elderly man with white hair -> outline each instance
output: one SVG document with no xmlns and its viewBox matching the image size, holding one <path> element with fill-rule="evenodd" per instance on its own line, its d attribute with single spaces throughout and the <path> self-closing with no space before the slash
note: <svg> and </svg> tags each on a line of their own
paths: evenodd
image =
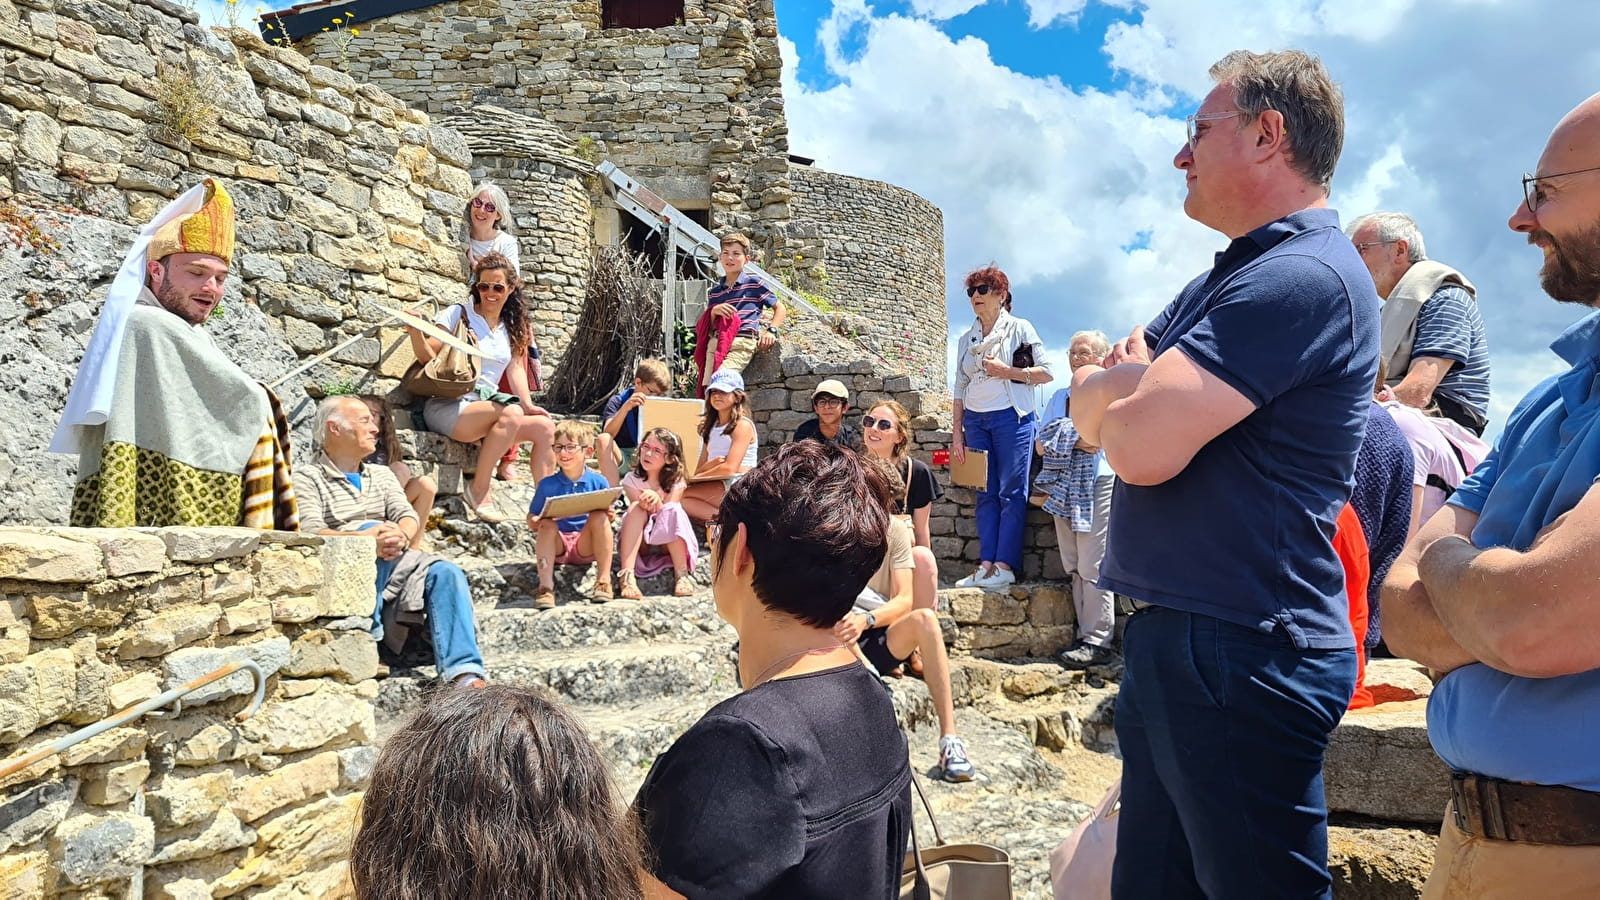
<svg viewBox="0 0 1600 900">
<path fill-rule="evenodd" d="M 1381 354 L 1388 371 L 1387 383 L 1400 403 L 1423 410 L 1435 405 L 1441 414 L 1482 436 L 1487 423 L 1487 407 L 1490 395 L 1490 366 L 1484 326 L 1477 304 L 1475 287 L 1454 268 L 1427 257 L 1423 236 L 1413 218 L 1398 212 L 1376 212 L 1354 219 L 1346 229 L 1384 302 L 1381 315 Z"/>
<path fill-rule="evenodd" d="M 360 535 L 377 541 L 378 569 L 372 633 L 397 653 L 404 644 L 407 626 L 427 622 L 440 681 L 482 688 L 485 672 L 476 637 L 473 612 L 466 576 L 457 564 L 438 556 L 408 548 L 412 537 L 423 526 L 389 467 L 365 462 L 375 449 L 379 428 L 367 404 L 357 396 L 326 397 L 318 407 L 315 430 L 322 449 L 311 465 L 299 472 L 301 531 L 323 535 Z"/>
</svg>

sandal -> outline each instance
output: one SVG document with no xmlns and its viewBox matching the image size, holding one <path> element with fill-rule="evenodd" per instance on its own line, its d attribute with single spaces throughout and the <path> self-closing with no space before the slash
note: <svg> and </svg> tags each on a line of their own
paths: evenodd
<svg viewBox="0 0 1600 900">
<path fill-rule="evenodd" d="M 630 571 L 623 571 L 620 575 L 620 582 L 618 596 L 623 599 L 642 599 L 643 595 L 637 585 L 634 573 Z"/>
<path fill-rule="evenodd" d="M 556 600 L 554 592 L 552 588 L 540 587 L 535 596 L 535 608 L 541 610 L 554 608 L 556 605 Z"/>
<path fill-rule="evenodd" d="M 604 603 L 614 599 L 614 595 L 612 585 L 608 578 L 604 580 L 597 580 L 591 598 L 591 603 Z"/>
<path fill-rule="evenodd" d="M 695 591 L 695 583 L 691 575 L 687 574 L 681 574 L 676 577 L 675 583 L 673 591 L 673 596 L 680 597 L 685 597 L 692 596 Z"/>
</svg>

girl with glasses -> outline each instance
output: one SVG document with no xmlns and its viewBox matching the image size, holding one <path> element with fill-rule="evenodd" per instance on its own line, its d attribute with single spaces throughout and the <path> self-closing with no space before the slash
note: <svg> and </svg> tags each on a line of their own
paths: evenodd
<svg viewBox="0 0 1600 900">
<path fill-rule="evenodd" d="M 626 599 L 639 599 L 643 597 L 635 577 L 652 577 L 671 567 L 675 574 L 673 596 L 690 596 L 694 586 L 690 571 L 698 553 L 698 544 L 692 524 L 680 501 L 688 485 L 683 475 L 686 469 L 681 440 L 671 430 L 656 428 L 646 433 L 639 445 L 633 470 L 620 482 L 630 504 L 622 520 L 617 538 L 620 574 L 619 597 Z M 641 554 L 642 543 L 656 552 Z"/>
<path fill-rule="evenodd" d="M 532 442 L 532 471 L 537 480 L 553 469 L 551 447 L 554 425 L 548 413 L 532 401 L 527 376 L 527 356 L 531 343 L 528 315 L 520 292 L 521 282 L 510 260 L 496 252 L 480 259 L 474 267 L 471 301 L 450 307 L 435 317 L 435 323 L 453 332 L 464 316 L 483 354 L 476 388 L 460 398 L 429 398 L 424 405 L 424 420 L 429 429 L 463 443 L 482 441 L 471 485 L 464 498 L 469 516 L 494 524 L 506 519 L 488 502 L 494 473 L 502 454 L 517 443 Z M 426 363 L 440 351 L 441 342 L 412 329 L 409 336 L 417 360 Z M 502 374 L 507 375 L 510 391 L 500 390 Z"/>
<path fill-rule="evenodd" d="M 869 408 L 862 418 L 864 448 L 868 455 L 888 462 L 896 471 L 905 487 L 891 502 L 892 525 L 906 529 L 913 545 L 911 556 L 915 565 L 912 580 L 913 608 L 934 610 L 937 604 L 937 562 L 931 550 L 930 520 L 932 504 L 943 497 L 943 492 L 928 465 L 910 455 L 910 414 L 900 403 L 891 400 L 881 402 Z M 921 652 L 913 652 L 906 666 L 912 675 L 922 676 Z"/>
<path fill-rule="evenodd" d="M 1053 380 L 1042 342 L 1030 321 L 1011 315 L 1009 281 L 1004 272 L 991 265 L 971 272 L 964 283 L 976 320 L 958 342 L 958 361 L 953 397 L 953 459 L 963 462 L 967 448 L 988 452 L 987 486 L 975 492 L 980 559 L 977 571 L 955 583 L 960 587 L 1002 588 L 1016 581 L 1021 564 L 1028 490 L 1027 481 L 1036 420 L 1034 386 Z"/>
</svg>

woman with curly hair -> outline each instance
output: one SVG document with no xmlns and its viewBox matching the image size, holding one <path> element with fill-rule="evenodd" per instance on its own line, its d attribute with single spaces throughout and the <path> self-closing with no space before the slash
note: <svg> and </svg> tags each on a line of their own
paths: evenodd
<svg viewBox="0 0 1600 900">
<path fill-rule="evenodd" d="M 532 467 L 535 480 L 550 474 L 553 467 L 551 446 L 555 424 L 547 412 L 532 401 L 528 384 L 526 359 L 531 341 L 528 313 L 521 294 L 522 283 L 509 259 L 498 253 L 489 253 L 475 263 L 469 301 L 449 307 L 433 320 L 447 330 L 453 331 L 464 315 L 483 355 L 476 388 L 460 398 L 429 398 L 424 407 L 424 419 L 429 429 L 461 442 L 482 441 L 466 501 L 468 514 L 491 524 L 505 520 L 488 502 L 496 465 L 507 448 L 521 442 L 532 442 Z M 442 343 L 411 328 L 410 339 L 416 358 L 425 363 L 435 357 Z M 511 393 L 499 391 L 501 374 L 509 373 Z"/>
<path fill-rule="evenodd" d="M 635 822 L 617 800 L 607 764 L 571 714 L 540 694 L 514 686 L 492 685 L 487 688 L 443 690 L 390 737 L 373 770 L 351 852 L 351 876 L 359 900 L 443 900 L 457 898 L 551 897 L 572 900 L 629 900 L 642 897 L 640 842 Z"/>
</svg>

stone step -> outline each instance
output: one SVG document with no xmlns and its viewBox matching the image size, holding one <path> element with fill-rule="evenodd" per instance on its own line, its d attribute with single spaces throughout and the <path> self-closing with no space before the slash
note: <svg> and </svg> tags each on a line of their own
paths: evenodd
<svg viewBox="0 0 1600 900">
<path fill-rule="evenodd" d="M 605 647 L 629 643 L 670 642 L 687 643 L 710 641 L 729 648 L 737 638 L 732 628 L 716 615 L 713 599 L 707 595 L 686 598 L 650 597 L 640 600 L 615 600 L 602 604 L 570 602 L 545 611 L 529 608 L 502 608 L 477 611 L 479 646 L 487 661 L 499 656 L 536 651 Z"/>
<path fill-rule="evenodd" d="M 543 689 L 564 703 L 593 704 L 627 703 L 662 697 L 708 696 L 719 690 L 736 688 L 736 674 L 728 646 L 720 642 L 632 644 L 485 655 L 489 680 Z M 377 715 L 380 720 L 397 718 L 416 708 L 436 675 L 432 665 L 395 671 L 378 685 Z"/>
</svg>

